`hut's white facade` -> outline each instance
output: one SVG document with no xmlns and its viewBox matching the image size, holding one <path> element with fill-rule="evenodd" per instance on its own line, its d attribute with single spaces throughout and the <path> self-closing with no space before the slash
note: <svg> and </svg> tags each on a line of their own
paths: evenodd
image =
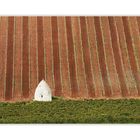
<svg viewBox="0 0 140 140">
<path fill-rule="evenodd" d="M 43 80 L 38 84 L 38 85 L 35 91 L 34 100 L 39 101 L 52 101 L 52 95 L 51 90 L 48 84 Z"/>
</svg>

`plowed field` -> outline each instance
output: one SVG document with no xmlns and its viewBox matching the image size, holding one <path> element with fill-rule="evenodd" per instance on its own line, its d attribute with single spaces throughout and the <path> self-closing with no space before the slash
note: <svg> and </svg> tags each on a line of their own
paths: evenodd
<svg viewBox="0 0 140 140">
<path fill-rule="evenodd" d="M 77 17 L 41 17 L 6 17 L 2 16 L 0 19 L 0 65 L 1 63 L 0 72 L 0 101 L 19 101 L 30 100 L 33 98 L 35 89 L 40 80 L 45 79 L 52 90 L 54 96 L 61 96 L 66 98 L 81 99 L 86 99 L 90 98 L 95 99 L 105 98 L 109 99 L 114 98 L 140 98 L 140 17 L 83 17 L 85 16 Z"/>
</svg>

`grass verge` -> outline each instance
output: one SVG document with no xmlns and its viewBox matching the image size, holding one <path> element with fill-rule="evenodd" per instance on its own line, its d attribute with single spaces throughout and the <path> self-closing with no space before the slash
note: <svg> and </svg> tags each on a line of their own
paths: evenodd
<svg viewBox="0 0 140 140">
<path fill-rule="evenodd" d="M 140 123 L 140 100 L 132 99 L 126 100 L 128 99 L 118 100 L 86 100 L 82 101 L 78 100 L 78 101 L 58 99 L 55 99 L 51 102 L 28 102 L 6 103 L 0 103 L 0 123 Z"/>
</svg>

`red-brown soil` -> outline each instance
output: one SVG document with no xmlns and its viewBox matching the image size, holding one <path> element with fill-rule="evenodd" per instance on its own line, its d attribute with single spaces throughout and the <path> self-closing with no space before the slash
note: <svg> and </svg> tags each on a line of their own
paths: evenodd
<svg viewBox="0 0 140 140">
<path fill-rule="evenodd" d="M 106 99 L 113 98 L 115 99 L 120 98 L 140 98 L 140 17 L 69 17 L 43 17 L 0 17 L 0 60 L 1 64 L 0 71 L 0 101 L 20 101 L 31 100 L 33 97 L 35 89 L 40 80 L 45 79 L 51 88 L 54 96 L 61 96 L 67 98 L 80 99 L 89 98 L 93 99 L 108 98 Z"/>
</svg>

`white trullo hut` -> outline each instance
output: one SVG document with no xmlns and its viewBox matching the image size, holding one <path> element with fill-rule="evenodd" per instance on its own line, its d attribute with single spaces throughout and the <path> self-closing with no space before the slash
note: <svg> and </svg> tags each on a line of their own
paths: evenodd
<svg viewBox="0 0 140 140">
<path fill-rule="evenodd" d="M 47 83 L 43 80 L 38 84 L 38 85 L 35 91 L 34 100 L 39 101 L 52 101 L 52 95 L 51 90 Z"/>
</svg>

